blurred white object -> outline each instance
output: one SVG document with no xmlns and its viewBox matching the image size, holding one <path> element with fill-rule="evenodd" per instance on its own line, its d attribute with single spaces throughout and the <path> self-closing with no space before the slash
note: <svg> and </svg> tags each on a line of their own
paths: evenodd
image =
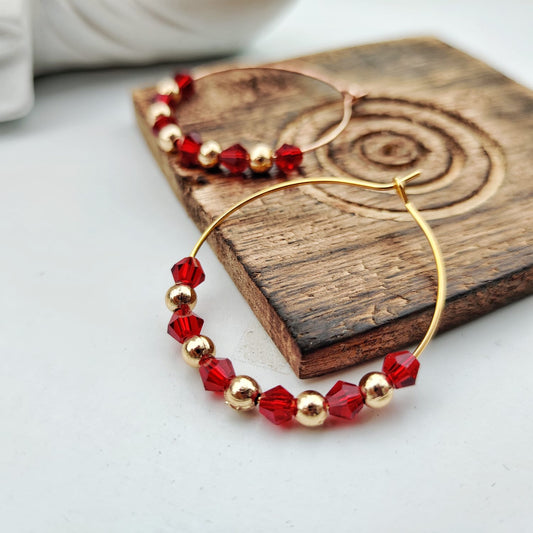
<svg viewBox="0 0 533 533">
<path fill-rule="evenodd" d="M 30 10 L 27 0 L 0 0 L 0 121 L 15 119 L 28 113 L 33 104 L 33 78 L 31 38 Z"/>
<path fill-rule="evenodd" d="M 94 0 L 0 0 L 0 121 L 15 119 L 27 114 L 33 103 L 33 75 L 66 69 L 195 59 L 236 52 L 253 39 L 261 28 L 272 20 L 282 9 L 290 4 L 290 0 Z"/>
</svg>

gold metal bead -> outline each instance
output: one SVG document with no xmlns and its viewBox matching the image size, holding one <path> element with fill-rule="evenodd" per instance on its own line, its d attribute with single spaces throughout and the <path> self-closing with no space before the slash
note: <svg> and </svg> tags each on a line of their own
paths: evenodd
<svg viewBox="0 0 533 533">
<path fill-rule="evenodd" d="M 184 284 L 176 284 L 169 288 L 165 296 L 165 302 L 169 310 L 173 312 L 186 305 L 192 310 L 196 306 L 197 297 L 196 293 L 192 287 Z"/>
<path fill-rule="evenodd" d="M 231 407 L 236 410 L 241 410 L 246 411 L 254 408 L 261 393 L 261 389 L 255 380 L 248 376 L 240 375 L 234 377 L 230 382 L 224 393 L 225 402 Z"/>
<path fill-rule="evenodd" d="M 270 147 L 264 144 L 258 144 L 251 150 L 250 155 L 250 167 L 253 172 L 258 173 L 263 173 L 267 172 L 271 169 L 273 162 L 273 153 Z"/>
<path fill-rule="evenodd" d="M 176 81 L 172 77 L 168 77 L 159 81 L 156 86 L 156 90 L 158 94 L 167 95 L 171 95 L 175 101 L 178 101 L 180 97 L 180 89 Z"/>
<path fill-rule="evenodd" d="M 296 399 L 296 405 L 297 409 L 295 417 L 300 424 L 310 427 L 314 427 L 322 425 L 325 421 L 328 415 L 329 408 L 326 400 L 319 392 L 308 390 L 301 393 Z"/>
<path fill-rule="evenodd" d="M 206 336 L 198 335 L 199 336 L 194 336 L 186 340 L 182 347 L 182 356 L 186 363 L 193 367 L 198 368 L 199 366 L 200 359 L 205 356 L 214 356 L 216 351 L 213 341 Z"/>
<path fill-rule="evenodd" d="M 365 404 L 369 407 L 376 409 L 384 407 L 391 401 L 393 393 L 393 385 L 385 374 L 381 372 L 371 372 L 362 377 L 360 381 L 359 386 L 363 395 Z"/>
<path fill-rule="evenodd" d="M 175 151 L 177 148 L 176 143 L 182 136 L 182 132 L 178 125 L 174 124 L 168 124 L 161 129 L 158 135 L 158 143 L 160 148 L 164 151 L 168 153 Z"/>
<path fill-rule="evenodd" d="M 150 126 L 153 127 L 156 121 L 159 116 L 163 116 L 170 117 L 172 113 L 172 111 L 168 105 L 163 102 L 155 102 L 151 104 L 147 110 L 146 118 Z"/>
<path fill-rule="evenodd" d="M 210 140 L 203 143 L 200 148 L 198 155 L 198 160 L 202 167 L 207 168 L 211 168 L 215 167 L 218 163 L 220 154 L 222 150 L 219 144 L 216 141 Z"/>
</svg>

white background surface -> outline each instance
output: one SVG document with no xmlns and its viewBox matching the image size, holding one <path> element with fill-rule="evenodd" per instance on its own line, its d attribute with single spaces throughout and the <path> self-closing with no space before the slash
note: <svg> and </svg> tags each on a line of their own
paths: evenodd
<svg viewBox="0 0 533 533">
<path fill-rule="evenodd" d="M 188 253 L 199 234 L 176 201 L 135 127 L 129 93 L 133 87 L 147 85 L 172 69 L 168 66 L 59 75 L 37 81 L 35 110 L 25 120 L 0 126 L 1 187 L 0 192 L 1 295 L 0 318 L 0 530 L 7 532 L 164 532 L 291 531 L 502 532 L 531 530 L 533 483 L 531 398 L 533 299 L 524 300 L 437 338 L 425 352 L 417 386 L 398 393 L 388 410 L 361 413 L 358 423 L 314 431 L 296 427 L 281 431 L 260 416 L 241 416 L 203 390 L 199 376 L 178 357 L 178 345 L 164 332 L 169 315 L 161 300 L 171 281 L 169 266 Z M 246 52 L 246 58 L 257 61 L 407 35 L 434 34 L 484 60 L 527 85 L 533 86 L 531 2 L 307 2 L 301 2 Z M 351 382 L 381 363 L 374 362 L 338 375 L 299 384 L 207 247 L 200 256 L 209 277 L 199 290 L 198 313 L 206 319 L 205 333 L 214 339 L 221 356 L 230 356 L 239 372 L 254 375 L 265 389 L 280 383 L 295 392 L 312 386 L 325 393 L 338 376 Z"/>
</svg>

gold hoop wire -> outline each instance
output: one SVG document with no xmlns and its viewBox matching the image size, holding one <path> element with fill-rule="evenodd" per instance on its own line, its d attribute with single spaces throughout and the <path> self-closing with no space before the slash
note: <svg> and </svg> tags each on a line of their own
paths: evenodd
<svg viewBox="0 0 533 533">
<path fill-rule="evenodd" d="M 434 312 L 427 331 L 413 353 L 414 357 L 418 358 L 436 333 L 445 303 L 446 297 L 446 273 L 443 259 L 439 244 L 431 228 L 413 204 L 409 201 L 405 188 L 406 183 L 419 176 L 422 172 L 418 170 L 401 178 L 396 177 L 390 183 L 376 183 L 355 178 L 323 177 L 291 180 L 271 186 L 251 195 L 235 204 L 212 222 L 203 233 L 191 251 L 190 257 L 195 257 L 202 245 L 214 230 L 223 223 L 226 219 L 246 205 L 260 198 L 281 190 L 299 187 L 305 185 L 328 184 L 341 184 L 355 186 L 371 190 L 381 191 L 394 190 L 403 202 L 405 207 L 424 234 L 429 244 L 435 261 L 437 273 L 437 288 Z"/>
<path fill-rule="evenodd" d="M 352 116 L 352 107 L 360 100 L 366 97 L 367 93 L 354 84 L 347 85 L 315 70 L 307 68 L 295 68 L 279 65 L 268 65 L 266 66 L 246 66 L 217 69 L 200 70 L 194 79 L 197 81 L 216 75 L 242 71 L 266 70 L 294 74 L 314 79 L 336 90 L 343 97 L 343 117 L 336 127 L 315 141 L 306 146 L 300 147 L 303 154 L 308 153 L 328 144 L 338 137 L 344 130 L 350 121 Z"/>
</svg>

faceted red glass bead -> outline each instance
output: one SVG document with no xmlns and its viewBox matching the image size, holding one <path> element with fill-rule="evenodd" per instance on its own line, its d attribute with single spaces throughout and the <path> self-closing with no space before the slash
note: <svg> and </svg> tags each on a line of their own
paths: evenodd
<svg viewBox="0 0 533 533">
<path fill-rule="evenodd" d="M 174 312 L 168 325 L 168 333 L 180 343 L 184 343 L 189 338 L 200 334 L 204 321 L 204 320 L 193 313 L 186 307 L 175 312 Z"/>
<path fill-rule="evenodd" d="M 192 95 L 194 91 L 194 82 L 193 78 L 189 75 L 185 73 L 177 73 L 174 78 L 180 90 L 181 95 L 186 98 Z"/>
<path fill-rule="evenodd" d="M 303 155 L 301 150 L 297 147 L 292 145 L 287 144 L 283 144 L 275 153 L 275 161 L 278 168 L 284 172 L 289 172 L 293 171 L 298 168 L 301 164 L 303 159 Z"/>
<path fill-rule="evenodd" d="M 176 124 L 175 118 L 164 116 L 165 115 L 161 115 L 156 118 L 152 130 L 155 136 L 156 135 L 157 136 L 163 127 L 164 127 L 170 124 Z"/>
<path fill-rule="evenodd" d="M 171 270 L 174 279 L 176 283 L 182 283 L 190 286 L 194 288 L 196 287 L 205 280 L 205 274 L 201 265 L 198 259 L 191 257 L 187 257 L 174 264 Z"/>
<path fill-rule="evenodd" d="M 160 102 L 164 103 L 170 107 L 171 108 L 173 108 L 175 104 L 173 96 L 170 94 L 157 94 L 154 99 L 155 102 Z"/>
<path fill-rule="evenodd" d="M 232 364 L 229 359 L 219 359 L 207 356 L 201 359 L 200 362 L 199 372 L 204 385 L 205 390 L 216 392 L 224 392 L 232 378 L 235 377 L 235 372 Z"/>
<path fill-rule="evenodd" d="M 236 144 L 222 151 L 219 156 L 219 164 L 232 173 L 243 173 L 248 167 L 250 157 L 246 150 L 239 144 Z"/>
<path fill-rule="evenodd" d="M 383 365 L 383 372 L 389 377 L 395 388 L 401 388 L 414 385 L 416 380 L 420 365 L 418 359 L 414 357 L 412 353 L 408 351 L 400 351 L 398 352 L 390 353 L 385 357 Z"/>
<path fill-rule="evenodd" d="M 198 154 L 202 143 L 200 135 L 196 133 L 190 133 L 182 137 L 178 142 L 178 148 L 180 156 L 180 164 L 186 167 L 193 167 L 198 165 Z"/>
<path fill-rule="evenodd" d="M 259 401 L 259 412 L 274 424 L 278 425 L 290 421 L 295 413 L 296 408 L 295 399 L 286 389 L 281 386 L 277 386 L 261 394 Z"/>
<path fill-rule="evenodd" d="M 325 396 L 328 402 L 330 415 L 347 419 L 353 419 L 358 412 L 364 407 L 364 399 L 359 387 L 359 386 L 339 380 Z"/>
</svg>

